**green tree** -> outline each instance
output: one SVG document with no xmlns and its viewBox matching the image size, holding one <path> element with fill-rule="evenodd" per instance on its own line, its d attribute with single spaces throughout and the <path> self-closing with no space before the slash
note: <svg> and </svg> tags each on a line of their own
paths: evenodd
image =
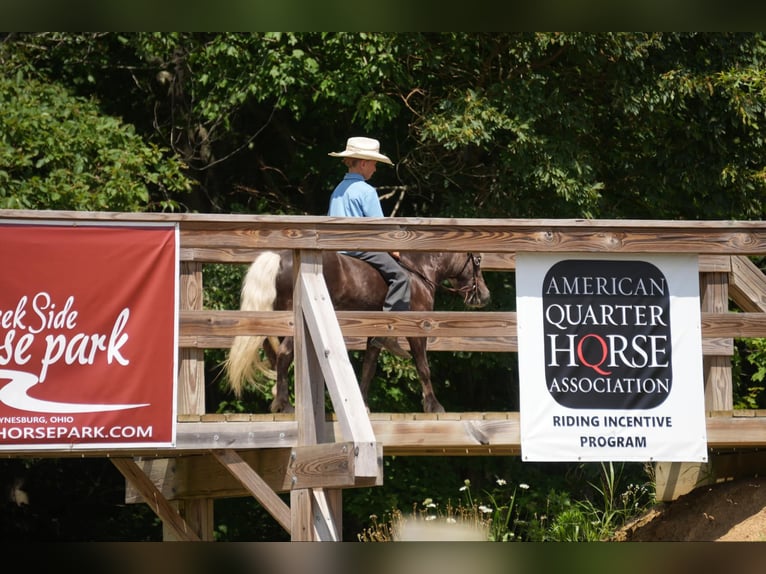
<svg viewBox="0 0 766 574">
<path fill-rule="evenodd" d="M 71 96 L 60 86 L 27 79 L 20 75 L 10 78 L 0 76 L 0 167 L 0 207 L 7 209 L 39 209 L 135 211 L 177 209 L 179 196 L 190 189 L 192 182 L 183 174 L 183 165 L 175 158 L 167 157 L 154 145 L 145 143 L 130 126 L 115 118 L 104 116 L 92 102 Z"/>
<path fill-rule="evenodd" d="M 190 32 L 84 33 L 41 33 L 0 34 L 0 200 L 3 206 L 74 209 L 170 209 L 232 213 L 321 214 L 343 167 L 326 153 L 341 148 L 349 135 L 376 136 L 397 167 L 379 170 L 374 177 L 387 213 L 403 216 L 525 218 L 757 219 L 763 216 L 765 186 L 763 126 L 766 116 L 763 63 L 766 52 L 764 33 L 461 33 L 194 33 Z M 471 358 L 470 368 L 462 354 L 432 353 L 434 381 L 448 410 L 513 409 L 516 391 L 514 358 L 489 354 Z M 206 307 L 229 308 L 237 274 L 232 270 L 205 270 Z M 402 465 L 385 484 L 395 492 L 358 493 L 362 509 L 374 497 L 406 503 L 408 485 L 420 484 L 419 470 Z M 405 391 L 411 373 L 393 369 L 398 379 L 374 381 L 378 404 L 406 407 L 412 399 Z M 494 297 L 491 309 L 514 310 L 514 286 L 507 274 L 487 274 Z M 211 391 L 209 408 L 247 408 Z M 742 363 L 741 372 L 762 374 L 761 361 Z M 743 385 L 741 397 L 761 403 L 752 385 Z M 464 476 L 444 477 L 443 483 L 461 484 Z M 358 514 L 348 524 L 367 518 Z"/>
<path fill-rule="evenodd" d="M 3 48 L 9 69 L 22 69 L 75 88 L 80 95 L 96 95 L 111 114 L 130 119 L 144 137 L 158 145 L 165 141 L 188 165 L 200 185 L 189 207 L 194 210 L 321 214 L 340 169 L 326 154 L 342 145 L 349 134 L 372 133 L 398 162 L 395 170 L 380 170 L 375 177 L 390 212 L 407 216 L 652 218 L 760 218 L 764 189 L 762 124 L 764 111 L 763 71 L 764 35 L 751 33 L 284 33 L 42 33 L 9 36 Z"/>
</svg>

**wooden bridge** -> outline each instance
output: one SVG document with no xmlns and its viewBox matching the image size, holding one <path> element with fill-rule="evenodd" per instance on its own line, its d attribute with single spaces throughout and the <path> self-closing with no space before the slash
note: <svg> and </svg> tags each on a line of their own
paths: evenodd
<svg viewBox="0 0 766 574">
<path fill-rule="evenodd" d="M 734 411 L 731 365 L 734 338 L 766 337 L 766 279 L 748 257 L 766 254 L 766 223 L 758 221 L 644 221 L 405 218 L 362 219 L 292 216 L 121 213 L 0 210 L 0 222 L 174 222 L 180 229 L 179 369 L 176 446 L 170 449 L 34 451 L 34 456 L 107 456 L 127 479 L 127 502 L 147 503 L 162 520 L 165 540 L 213 540 L 213 500 L 226 497 L 254 496 L 296 540 L 341 540 L 342 489 L 383 484 L 382 457 L 389 455 L 520 455 L 519 412 L 423 413 L 366 413 L 346 349 L 362 349 L 366 337 L 383 334 L 428 337 L 430 350 L 517 352 L 516 315 L 514 311 L 354 312 L 334 312 L 321 273 L 321 251 L 357 247 L 364 250 L 455 251 L 482 252 L 484 270 L 514 272 L 516 253 L 690 253 L 699 255 L 703 361 L 708 444 L 717 476 L 735 473 L 742 452 L 766 445 L 766 411 Z M 252 334 L 296 336 L 296 414 L 206 414 L 204 349 L 229 347 L 234 336 Z M 249 264 L 261 249 L 292 248 L 297 261 L 295 310 L 263 313 L 203 309 L 203 266 L 207 264 Z M 673 498 L 683 483 L 693 485 L 711 470 L 694 464 L 658 464 L 658 495 Z M 324 410 L 325 390 L 332 399 L 334 411 L 330 416 Z M 30 451 L 5 451 L 7 456 L 31 456 Z M 277 493 L 290 492 L 289 506 Z"/>
</svg>

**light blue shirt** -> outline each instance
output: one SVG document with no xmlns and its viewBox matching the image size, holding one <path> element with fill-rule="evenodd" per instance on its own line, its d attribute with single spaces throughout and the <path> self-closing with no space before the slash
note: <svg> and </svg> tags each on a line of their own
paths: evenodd
<svg viewBox="0 0 766 574">
<path fill-rule="evenodd" d="M 353 217 L 384 217 L 381 205 L 376 189 L 366 182 L 361 174 L 347 173 L 341 182 L 337 185 L 330 198 L 327 216 Z"/>
</svg>

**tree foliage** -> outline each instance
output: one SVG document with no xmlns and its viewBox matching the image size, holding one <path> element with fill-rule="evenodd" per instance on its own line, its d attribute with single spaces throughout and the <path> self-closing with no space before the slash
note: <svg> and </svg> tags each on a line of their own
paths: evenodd
<svg viewBox="0 0 766 574">
<path fill-rule="evenodd" d="M 766 191 L 766 151 L 762 130 L 766 125 L 765 37 L 763 33 L 518 33 L 196 33 L 190 32 L 84 33 L 44 33 L 0 34 L 0 207 L 138 211 L 168 209 L 231 213 L 324 214 L 328 195 L 342 173 L 342 166 L 327 153 L 342 148 L 349 135 L 368 135 L 378 138 L 397 166 L 378 170 L 373 182 L 381 192 L 387 214 L 404 216 L 503 218 L 761 219 Z M 471 357 L 444 353 L 431 355 L 434 379 L 450 411 L 516 408 L 515 360 L 501 354 Z M 396 362 L 383 364 L 375 404 L 412 410 L 411 373 Z M 220 265 L 205 270 L 206 308 L 232 308 L 238 272 Z M 402 502 L 409 484 L 425 490 L 417 471 L 390 461 L 394 493 L 356 495 L 366 504 L 376 499 Z M 495 309 L 508 310 L 514 307 L 514 288 L 507 274 L 488 274 Z M 218 374 L 209 366 L 208 409 L 245 409 L 218 387 Z M 743 372 L 763 373 L 759 365 L 741 363 Z M 444 477 L 443 482 L 459 484 L 463 477 Z M 221 359 L 219 351 L 210 351 L 207 358 Z M 739 395 L 753 398 L 748 386 Z"/>
<path fill-rule="evenodd" d="M 130 119 L 142 136 L 156 145 L 167 144 L 189 167 L 199 186 L 189 210 L 321 214 L 340 168 L 326 153 L 342 146 L 347 136 L 362 133 L 377 136 L 398 167 L 376 174 L 377 186 L 392 193 L 388 211 L 410 216 L 654 218 L 760 218 L 764 192 L 763 141 L 760 132 L 764 119 L 764 35 L 753 33 L 47 33 L 10 35 L 3 44 L 7 68 L 61 83 L 83 95 L 97 96 L 107 112 Z"/>
<path fill-rule="evenodd" d="M 25 79 L 20 75 L 14 78 L 0 78 L 0 169 L 0 207 L 7 209 L 39 209 L 135 211 L 174 209 L 182 192 L 187 192 L 191 184 L 183 173 L 180 162 L 165 157 L 155 145 L 145 143 L 132 127 L 113 117 L 104 116 L 93 102 L 70 96 L 61 86 Z"/>
</svg>

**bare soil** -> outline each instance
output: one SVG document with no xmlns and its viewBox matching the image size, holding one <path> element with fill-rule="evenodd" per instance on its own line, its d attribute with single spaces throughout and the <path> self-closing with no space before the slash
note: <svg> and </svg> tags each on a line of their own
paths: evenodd
<svg viewBox="0 0 766 574">
<path fill-rule="evenodd" d="M 659 542 L 672 542 L 676 541 L 699 542 L 725 541 L 736 542 L 766 542 L 766 479 L 755 477 L 739 479 L 700 487 L 671 502 L 661 503 L 621 530 L 615 537 L 614 541 Z"/>
</svg>

